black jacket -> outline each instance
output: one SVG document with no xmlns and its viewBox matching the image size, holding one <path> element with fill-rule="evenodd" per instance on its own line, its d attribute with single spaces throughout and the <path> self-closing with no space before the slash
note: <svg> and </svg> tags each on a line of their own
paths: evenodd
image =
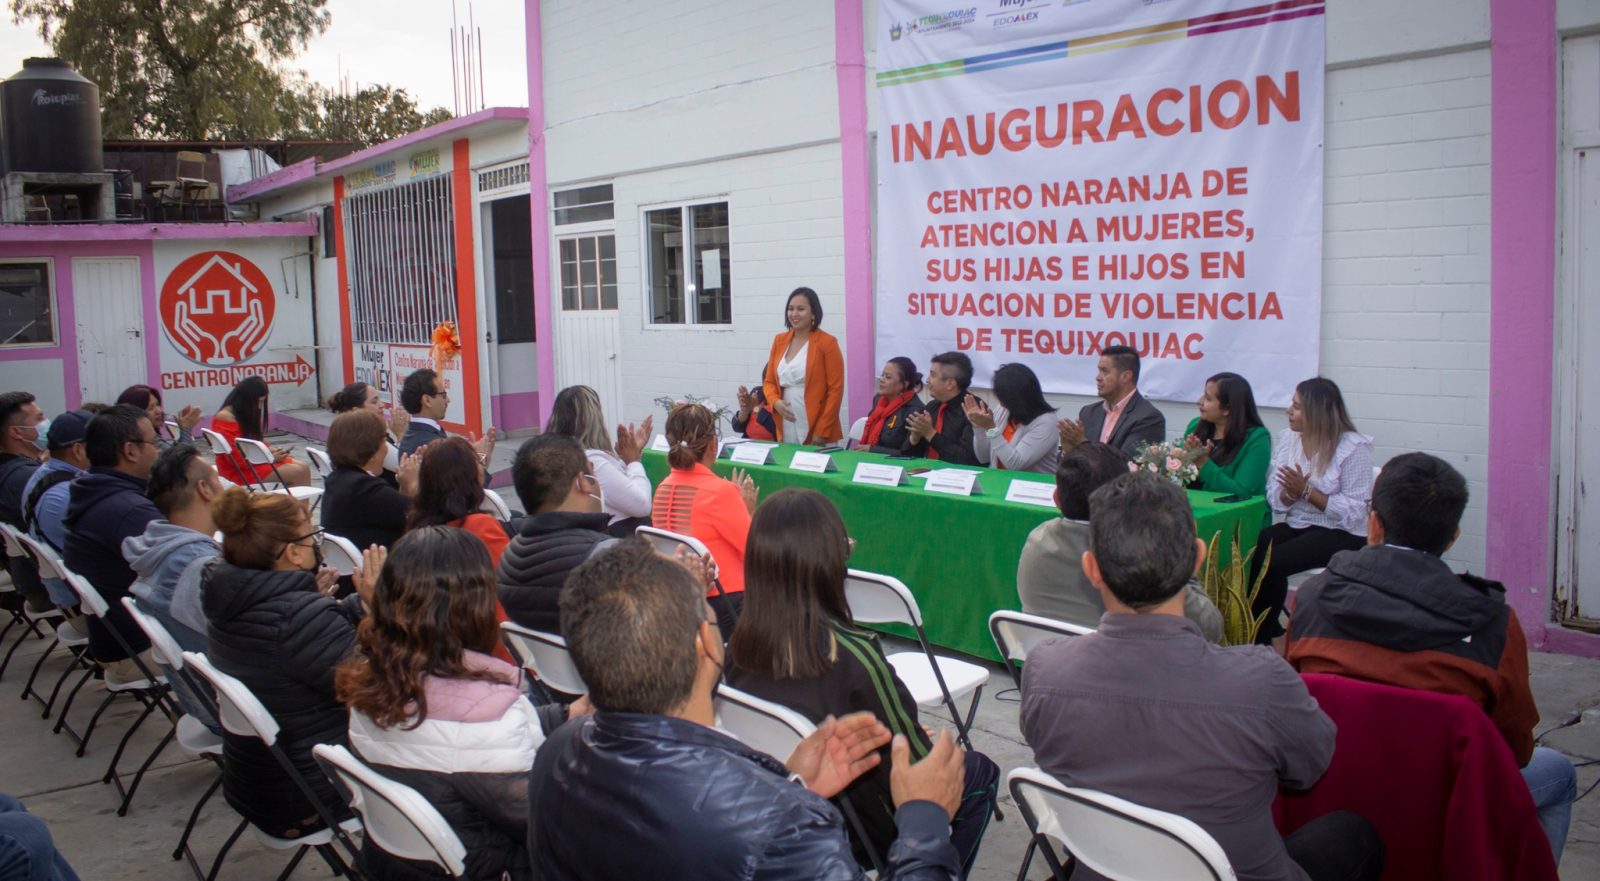
<svg viewBox="0 0 1600 881">
<path fill-rule="evenodd" d="M 42 462 L 36 459 L 15 454 L 0 454 L 0 520 L 5 522 L 19 529 L 23 527 L 22 498 L 25 485 Z"/>
<path fill-rule="evenodd" d="M 333 469 L 325 480 L 322 502 L 321 526 L 329 533 L 348 539 L 360 550 L 374 544 L 386 547 L 392 545 L 404 533 L 411 500 L 380 477 L 376 477 L 357 467 L 342 465 Z"/>
<path fill-rule="evenodd" d="M 434 441 L 443 439 L 448 436 L 444 431 L 422 423 L 413 418 L 408 424 L 408 428 L 397 446 L 401 456 L 410 455 L 423 446 Z"/>
<path fill-rule="evenodd" d="M 692 878 L 698 881 L 840 881 L 865 877 L 852 854 L 841 813 L 830 803 L 790 780 L 783 763 L 712 729 L 666 716 L 605 712 L 564 724 L 541 749 L 529 781 L 529 845 L 541 881 L 634 881 L 647 878 Z M 898 838 L 888 854 L 881 881 L 951 881 L 960 875 L 959 859 L 949 840 L 949 817 L 936 805 L 918 800 L 897 810 Z"/>
<path fill-rule="evenodd" d="M 508 617 L 517 624 L 542 632 L 560 633 L 559 598 L 568 574 L 588 557 L 599 543 L 612 539 L 606 531 L 610 515 L 551 511 L 528 514 L 522 521 L 520 530 L 503 554 L 498 569 L 499 597 Z"/>
<path fill-rule="evenodd" d="M 348 816 L 348 808 L 312 757 L 311 748 L 318 743 L 343 743 L 346 739 L 348 712 L 334 697 L 334 670 L 355 644 L 355 627 L 363 612 L 357 598 L 337 602 L 318 593 L 310 571 L 267 571 L 238 568 L 219 558 L 208 565 L 202 577 L 202 607 L 208 621 L 208 657 L 218 669 L 241 680 L 256 695 L 281 727 L 279 744 L 327 807 L 338 817 Z M 322 827 L 314 809 L 257 738 L 225 735 L 224 762 L 224 794 L 232 807 L 265 831 L 280 837 L 292 837 Z"/>
<path fill-rule="evenodd" d="M 106 619 L 88 618 L 91 654 L 101 662 L 125 659 L 128 655 L 107 625 L 115 630 L 135 653 L 143 651 L 150 643 L 120 603 L 137 575 L 121 554 L 123 539 L 143 534 L 149 523 L 162 517 L 159 511 L 145 495 L 146 481 L 110 468 L 94 467 L 71 483 L 67 511 L 63 519 L 66 535 L 62 556 L 67 567 L 87 579 L 109 606 Z"/>
<path fill-rule="evenodd" d="M 1139 393 L 1135 391 L 1118 420 L 1108 442 L 1110 446 L 1116 447 L 1132 460 L 1144 445 L 1165 441 L 1165 417 L 1159 410 Z M 1107 413 L 1105 401 L 1097 401 L 1083 407 L 1080 412 L 1080 419 L 1086 440 L 1099 441 Z"/>
<path fill-rule="evenodd" d="M 907 456 L 930 457 L 929 447 L 936 451 L 938 460 L 955 464 L 980 465 L 973 444 L 973 428 L 961 405 L 968 393 L 964 393 L 948 402 L 929 401 L 926 411 L 935 424 L 941 426 L 930 441 L 907 444 L 904 451 Z M 943 413 L 942 423 L 940 417 L 941 409 Z"/>
<path fill-rule="evenodd" d="M 889 417 L 880 433 L 876 443 L 870 447 L 870 451 L 891 454 L 904 454 L 911 445 L 911 435 L 906 421 L 914 414 L 925 411 L 927 407 L 919 398 L 913 395 L 897 412 Z"/>
</svg>

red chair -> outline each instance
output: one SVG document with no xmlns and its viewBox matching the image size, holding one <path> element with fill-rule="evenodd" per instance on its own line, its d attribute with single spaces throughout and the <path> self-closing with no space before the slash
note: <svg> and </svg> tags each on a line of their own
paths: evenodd
<svg viewBox="0 0 1600 881">
<path fill-rule="evenodd" d="M 1310 790 L 1281 793 L 1273 808 L 1279 832 L 1288 835 L 1312 819 L 1340 809 L 1356 812 L 1374 825 L 1386 846 L 1384 881 L 1547 881 L 1556 881 L 1557 875 L 1549 844 L 1537 819 L 1532 799 L 1508 745 L 1481 708 L 1467 698 L 1372 683 L 1329 674 L 1301 674 L 1311 693 L 1338 726 L 1335 755 L 1326 774 Z"/>
</svg>

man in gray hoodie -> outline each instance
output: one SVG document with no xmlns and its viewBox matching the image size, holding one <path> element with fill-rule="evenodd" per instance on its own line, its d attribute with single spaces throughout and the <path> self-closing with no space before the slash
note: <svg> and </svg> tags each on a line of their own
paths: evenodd
<svg viewBox="0 0 1600 881">
<path fill-rule="evenodd" d="M 175 444 L 162 452 L 151 470 L 146 493 L 164 518 L 149 522 L 144 533 L 124 539 L 121 552 L 137 576 L 129 589 L 144 609 L 164 625 L 185 651 L 205 651 L 207 647 L 206 622 L 200 603 L 200 575 L 205 563 L 218 555 L 220 548 L 214 537 L 216 528 L 210 513 L 211 503 L 223 492 L 216 469 L 200 455 L 192 444 Z"/>
</svg>

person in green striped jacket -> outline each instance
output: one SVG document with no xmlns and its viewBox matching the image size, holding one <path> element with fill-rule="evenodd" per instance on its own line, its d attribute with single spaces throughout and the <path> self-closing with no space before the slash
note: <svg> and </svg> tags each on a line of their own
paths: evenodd
<svg viewBox="0 0 1600 881">
<path fill-rule="evenodd" d="M 744 609 L 727 648 L 727 685 L 792 709 L 816 723 L 855 712 L 871 711 L 895 734 L 907 737 L 913 757 L 919 761 L 931 747 L 930 733 L 918 721 L 917 707 L 885 656 L 876 633 L 853 625 L 844 590 L 848 559 L 853 543 L 835 506 L 819 492 L 791 487 L 773 494 L 758 506 L 750 527 L 745 560 L 746 586 Z M 889 746 L 884 746 L 882 761 L 837 797 L 849 800 L 861 822 L 850 834 L 858 863 L 871 868 L 865 843 L 881 858 L 895 839 L 894 805 L 891 798 Z M 996 797 L 1000 769 L 986 755 L 969 750 L 965 756 L 964 797 L 952 821 L 951 840 L 962 860 L 964 877 L 970 872 Z M 858 840 L 862 830 L 868 842 Z"/>
<path fill-rule="evenodd" d="M 1258 412 L 1250 384 L 1243 376 L 1224 371 L 1207 379 L 1204 392 L 1198 403 L 1200 415 L 1188 424 L 1183 435 L 1186 447 L 1201 452 L 1199 478 L 1190 485 L 1191 489 L 1230 494 L 1244 498 L 1264 496 L 1272 451 L 1272 439 Z"/>
</svg>

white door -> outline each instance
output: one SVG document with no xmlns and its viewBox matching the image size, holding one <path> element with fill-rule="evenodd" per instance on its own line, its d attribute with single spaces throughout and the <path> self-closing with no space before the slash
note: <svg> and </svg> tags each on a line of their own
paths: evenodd
<svg viewBox="0 0 1600 881">
<path fill-rule="evenodd" d="M 614 424 L 630 421 L 622 409 L 620 349 L 620 319 L 617 304 L 617 278 L 614 234 L 608 232 L 564 237 L 557 239 L 557 258 L 560 283 L 557 298 L 556 342 L 555 355 L 557 390 L 574 385 L 588 385 L 597 392 L 607 419 Z"/>
<path fill-rule="evenodd" d="M 81 396 L 84 401 L 113 402 L 128 385 L 146 381 L 147 373 L 138 258 L 132 257 L 81 257 L 72 259 L 73 288 Z"/>
</svg>

